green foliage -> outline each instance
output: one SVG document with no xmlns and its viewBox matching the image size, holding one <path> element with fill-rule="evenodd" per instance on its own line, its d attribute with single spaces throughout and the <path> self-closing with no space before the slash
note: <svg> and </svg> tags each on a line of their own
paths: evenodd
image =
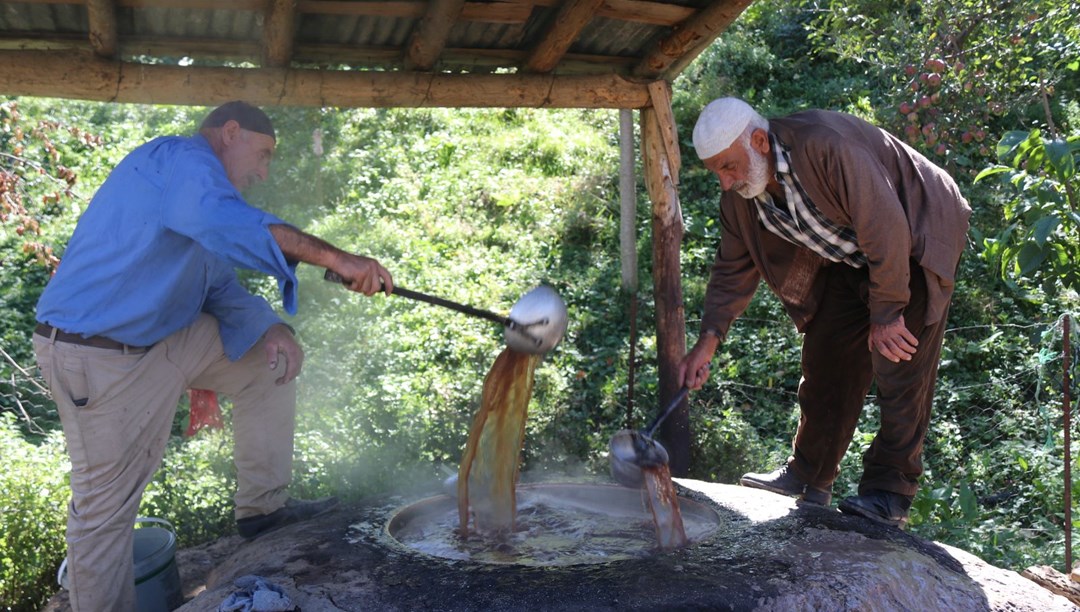
<svg viewBox="0 0 1080 612">
<path fill-rule="evenodd" d="M 36 610 L 55 589 L 56 573 L 64 554 L 64 532 L 67 513 L 68 487 L 67 480 L 68 466 L 62 438 L 56 433 L 39 445 L 27 443 L 22 437 L 12 414 L 0 412 L 0 456 L 5 460 L 0 474 L 0 586 L 0 605 L 5 609 Z"/>
<path fill-rule="evenodd" d="M 232 532 L 235 526 L 232 495 L 235 490 L 235 468 L 232 462 L 232 442 L 231 429 L 221 430 L 203 430 L 190 439 L 172 438 L 160 468 L 144 492 L 138 516 L 164 518 L 175 528 L 180 548 L 212 540 L 224 534 Z"/>
<path fill-rule="evenodd" d="M 992 135 L 1041 115 L 1040 88 L 1060 91 L 1066 95 L 1052 104 L 1066 103 L 1077 89 L 1076 59 L 1080 44 L 1080 32 L 1075 19 L 1080 3 L 1049 0 L 1001 3 L 984 0 L 933 0 L 920 3 L 836 0 L 825 3 L 811 26 L 813 47 L 829 56 L 869 67 L 889 84 L 878 91 L 878 118 L 883 126 L 906 136 L 909 143 L 946 165 L 955 173 L 971 177 L 992 155 Z"/>
<path fill-rule="evenodd" d="M 1051 296 L 1061 288 L 1073 291 L 1080 289 L 1080 274 L 1075 263 L 1080 255 L 1080 177 L 1077 173 L 1077 160 L 1080 156 L 1080 133 L 1065 139 L 1043 137 L 1040 129 L 1028 132 L 1014 131 L 1006 133 L 998 144 L 998 155 L 1003 163 L 983 170 L 975 180 L 997 175 L 1014 188 L 1014 195 L 1003 203 L 1004 220 L 1009 224 L 998 234 L 983 240 L 983 256 L 990 261 L 999 263 L 1001 278 L 1015 291 L 1023 280 L 1040 286 Z"/>
</svg>

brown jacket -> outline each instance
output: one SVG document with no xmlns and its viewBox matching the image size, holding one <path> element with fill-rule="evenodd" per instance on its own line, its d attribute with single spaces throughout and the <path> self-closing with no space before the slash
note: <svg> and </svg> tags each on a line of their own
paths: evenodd
<svg viewBox="0 0 1080 612">
<path fill-rule="evenodd" d="M 890 323 L 901 315 L 909 299 L 909 260 L 914 260 L 925 270 L 928 293 L 927 324 L 939 321 L 952 294 L 959 257 L 965 245 L 971 209 L 948 174 L 892 135 L 856 117 L 836 112 L 812 110 L 769 121 L 769 130 L 791 149 L 792 168 L 813 203 L 824 215 L 837 224 L 854 228 L 859 247 L 868 259 L 870 282 L 869 308 L 872 323 Z M 733 321 L 746 309 L 761 279 L 774 291 L 801 332 L 813 317 L 823 291 L 823 275 L 818 273 L 826 265 L 836 265 L 767 231 L 760 222 L 754 203 L 729 190 L 721 198 L 722 235 L 706 292 L 702 329 L 713 329 L 724 339 Z"/>
</svg>

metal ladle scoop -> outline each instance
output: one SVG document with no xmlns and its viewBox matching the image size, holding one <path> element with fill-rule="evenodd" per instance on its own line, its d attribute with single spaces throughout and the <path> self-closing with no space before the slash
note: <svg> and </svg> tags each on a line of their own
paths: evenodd
<svg viewBox="0 0 1080 612">
<path fill-rule="evenodd" d="M 644 481 L 641 469 L 667 465 L 669 457 L 665 448 L 652 437 L 660 425 L 688 395 L 689 389 L 684 385 L 665 409 L 644 429 L 638 431 L 626 429 L 616 432 L 609 441 L 609 448 L 612 476 L 620 484 L 630 487 L 640 487 Z"/>
<path fill-rule="evenodd" d="M 507 317 L 496 313 L 411 290 L 395 285 L 391 294 L 455 310 L 464 314 L 489 320 L 504 326 L 504 335 L 507 345 L 516 351 L 533 354 L 545 354 L 554 348 L 561 340 L 568 326 L 568 313 L 564 302 L 551 287 L 541 285 L 528 292 L 515 303 Z M 323 279 L 333 282 L 347 284 L 346 280 L 336 273 L 326 269 Z"/>
</svg>

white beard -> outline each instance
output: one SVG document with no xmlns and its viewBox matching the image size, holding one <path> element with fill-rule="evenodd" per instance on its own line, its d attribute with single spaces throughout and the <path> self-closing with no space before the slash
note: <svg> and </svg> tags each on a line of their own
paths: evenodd
<svg viewBox="0 0 1080 612">
<path fill-rule="evenodd" d="M 748 178 L 744 181 L 734 186 L 734 190 L 742 197 L 748 199 L 753 199 L 765 192 L 769 182 L 769 165 L 766 157 L 750 147 L 751 146 L 745 146 L 749 159 Z"/>
</svg>

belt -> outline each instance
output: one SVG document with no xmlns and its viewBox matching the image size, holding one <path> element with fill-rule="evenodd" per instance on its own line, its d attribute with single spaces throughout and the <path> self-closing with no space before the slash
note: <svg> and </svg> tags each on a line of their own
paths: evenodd
<svg viewBox="0 0 1080 612">
<path fill-rule="evenodd" d="M 127 353 L 136 352 L 145 352 L 149 347 L 144 347 L 129 345 L 101 336 L 85 337 L 81 335 L 65 332 L 45 323 L 40 323 L 35 329 L 35 333 L 56 342 L 61 342 L 104 349 L 119 350 Z"/>
</svg>

